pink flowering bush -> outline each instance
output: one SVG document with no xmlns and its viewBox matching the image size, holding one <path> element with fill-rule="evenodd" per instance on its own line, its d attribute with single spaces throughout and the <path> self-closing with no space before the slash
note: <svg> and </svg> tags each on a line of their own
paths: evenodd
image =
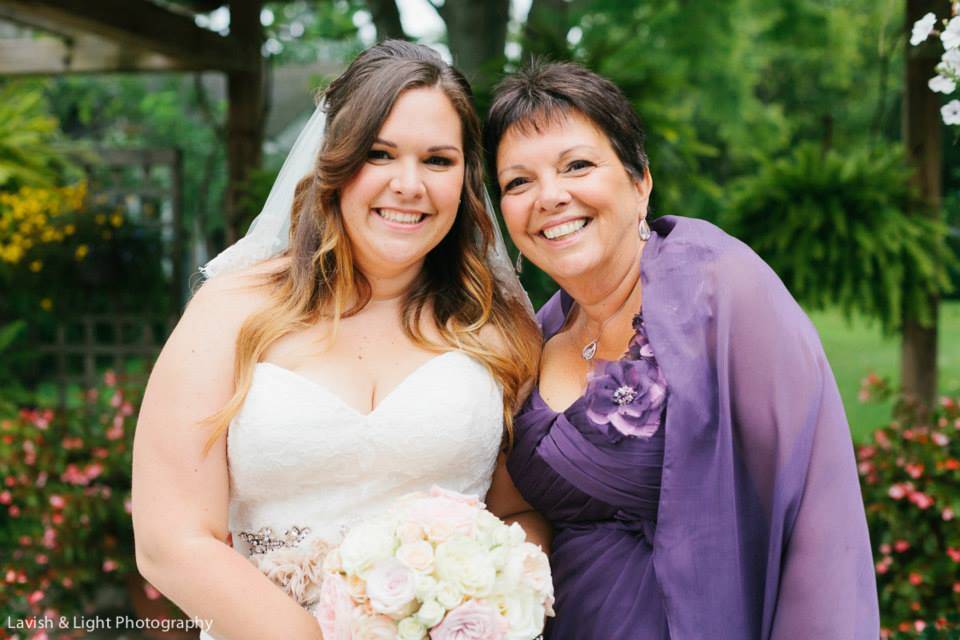
<svg viewBox="0 0 960 640">
<path fill-rule="evenodd" d="M 932 415 L 924 419 L 920 413 L 902 401 L 897 404 L 892 423 L 873 432 L 872 438 L 857 449 L 858 466 L 874 551 L 884 638 L 911 637 L 960 637 L 960 514 L 960 406 L 957 399 L 944 397 Z M 868 399 L 891 395 L 889 383 L 872 374 L 862 383 L 861 398 Z"/>
<path fill-rule="evenodd" d="M 89 612 L 96 592 L 109 583 L 122 586 L 134 568 L 130 511 L 130 478 L 132 438 L 142 390 L 119 384 L 115 375 L 107 373 L 102 387 L 88 391 L 83 405 L 59 412 L 43 407 L 20 408 L 0 405 L 0 619 L 42 615 L 74 615 Z"/>
</svg>

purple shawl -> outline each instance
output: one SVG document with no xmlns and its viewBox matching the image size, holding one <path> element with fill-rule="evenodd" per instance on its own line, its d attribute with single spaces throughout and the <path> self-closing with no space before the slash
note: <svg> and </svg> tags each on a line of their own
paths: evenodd
<svg viewBox="0 0 960 640">
<path fill-rule="evenodd" d="M 644 321 L 651 345 L 668 384 L 664 458 L 653 557 L 671 635 L 676 640 L 769 640 L 878 639 L 879 615 L 872 556 L 850 434 L 840 396 L 814 327 L 773 271 L 746 245 L 704 221 L 671 216 L 656 220 L 641 261 Z"/>
</svg>

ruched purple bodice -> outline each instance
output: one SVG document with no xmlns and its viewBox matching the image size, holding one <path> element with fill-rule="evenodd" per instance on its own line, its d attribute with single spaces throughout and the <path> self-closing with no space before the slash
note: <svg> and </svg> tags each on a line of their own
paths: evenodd
<svg viewBox="0 0 960 640">
<path fill-rule="evenodd" d="M 556 617 L 548 622 L 547 640 L 601 639 L 610 640 L 641 638 L 655 640 L 669 638 L 663 603 L 652 560 L 664 450 L 665 384 L 645 337 L 641 315 L 634 320 L 635 334 L 622 360 L 616 363 L 597 362 L 586 392 L 561 413 L 551 409 L 535 389 L 515 419 L 516 440 L 507 463 L 519 491 L 554 527 L 551 561 L 556 593 Z M 573 301 L 561 291 L 542 308 L 539 316 L 546 341 L 562 327 Z M 615 410 L 620 410 L 624 420 L 603 422 Z M 625 367 L 634 367 L 621 377 Z M 607 372 L 606 381 L 597 378 Z"/>
</svg>

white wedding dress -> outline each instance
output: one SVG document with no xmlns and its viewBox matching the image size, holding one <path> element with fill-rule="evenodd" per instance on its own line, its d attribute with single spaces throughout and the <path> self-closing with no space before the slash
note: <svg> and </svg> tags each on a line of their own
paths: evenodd
<svg viewBox="0 0 960 640">
<path fill-rule="evenodd" d="M 410 492 L 427 490 L 433 485 L 483 498 L 488 490 L 502 438 L 502 391 L 486 367 L 462 351 L 449 351 L 432 358 L 412 372 L 368 414 L 358 412 L 325 387 L 301 375 L 271 363 L 258 363 L 245 404 L 229 427 L 227 443 L 230 478 L 229 527 L 236 550 L 255 561 L 257 554 L 304 544 L 315 538 L 335 544 L 351 524 L 389 508 L 395 499 Z"/>
</svg>

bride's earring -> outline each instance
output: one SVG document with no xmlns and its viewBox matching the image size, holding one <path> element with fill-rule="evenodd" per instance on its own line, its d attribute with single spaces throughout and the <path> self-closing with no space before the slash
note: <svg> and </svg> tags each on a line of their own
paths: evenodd
<svg viewBox="0 0 960 640">
<path fill-rule="evenodd" d="M 646 216 L 640 220 L 638 227 L 638 235 L 642 241 L 646 241 L 650 239 L 652 232 L 650 227 L 646 220 Z"/>
<path fill-rule="evenodd" d="M 523 267 L 523 253 L 518 252 L 514 265 L 515 271 L 518 275 L 522 273 Z"/>
</svg>

